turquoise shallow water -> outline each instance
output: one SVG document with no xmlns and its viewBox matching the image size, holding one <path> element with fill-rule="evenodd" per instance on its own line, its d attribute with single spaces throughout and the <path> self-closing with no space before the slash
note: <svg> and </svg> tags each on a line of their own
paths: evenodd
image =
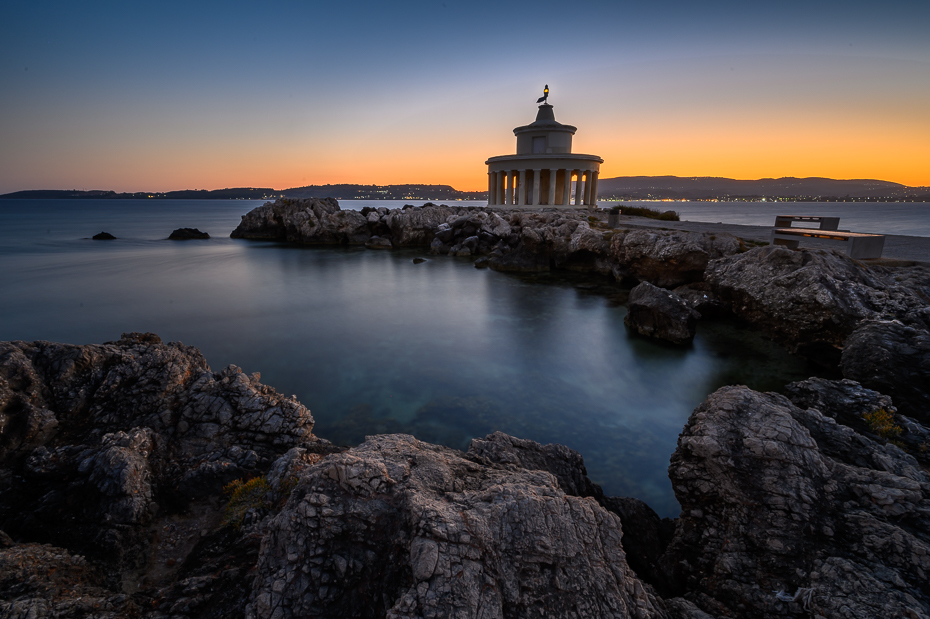
<svg viewBox="0 0 930 619">
<path fill-rule="evenodd" d="M 215 370 L 233 362 L 283 393 L 294 394 L 310 408 L 316 420 L 316 433 L 337 443 L 353 444 L 376 432 L 409 432 L 424 440 L 465 448 L 470 438 L 498 430 L 543 442 L 560 442 L 582 452 L 591 477 L 610 494 L 642 497 L 662 515 L 678 514 L 666 470 L 679 433 L 691 410 L 718 386 L 739 382 L 767 391 L 812 374 L 811 369 L 752 331 L 720 323 L 703 323 L 693 346 L 682 350 L 631 336 L 623 324 L 623 293 L 610 280 L 568 275 L 518 277 L 474 268 L 469 260 L 439 257 L 413 265 L 417 250 L 388 252 L 351 248 L 299 248 L 227 238 L 241 216 L 256 204 L 247 202 L 121 201 L 0 201 L 0 338 L 91 343 L 117 339 L 123 331 L 153 331 L 166 340 L 199 346 Z M 207 241 L 165 241 L 172 228 L 199 227 L 215 237 Z M 86 238 L 103 229 L 121 238 L 97 243 Z"/>
</svg>

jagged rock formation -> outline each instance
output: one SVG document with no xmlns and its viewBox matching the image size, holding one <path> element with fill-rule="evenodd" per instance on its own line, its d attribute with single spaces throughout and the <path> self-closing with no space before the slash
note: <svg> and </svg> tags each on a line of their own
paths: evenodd
<svg viewBox="0 0 930 619">
<path fill-rule="evenodd" d="M 809 379 L 787 386 L 788 397 L 726 386 L 709 397 L 690 417 L 668 470 L 683 511 L 678 521 L 662 520 L 640 500 L 607 496 L 587 477 L 581 455 L 563 446 L 541 444 L 496 433 L 472 441 L 467 453 L 420 442 L 409 435 L 375 435 L 356 448 L 341 450 L 313 436 L 310 412 L 231 366 L 214 374 L 196 349 L 145 334 L 126 334 L 119 342 L 87 346 L 16 342 L 0 343 L 0 615 L 14 617 L 288 617 L 292 616 L 657 617 L 671 618 L 820 616 L 830 619 L 884 616 L 930 617 L 930 478 L 925 470 L 930 431 L 897 411 L 889 397 L 850 380 Z M 244 493 L 226 501 L 219 489 L 235 477 Z M 896 425 L 876 426 L 870 415 L 878 410 Z"/>
<path fill-rule="evenodd" d="M 701 317 L 687 302 L 674 293 L 657 287 L 647 282 L 642 282 L 632 289 L 629 298 L 629 310 L 624 320 L 625 324 L 642 335 L 678 344 L 690 343 L 693 339 L 696 331 L 696 321 Z"/>
<path fill-rule="evenodd" d="M 896 320 L 886 321 L 874 320 L 863 323 L 846 341 L 841 360 L 843 375 L 874 389 L 890 395 L 901 412 L 916 419 L 922 423 L 930 423 L 930 332 L 905 325 Z"/>
<path fill-rule="evenodd" d="M 285 398 L 232 366 L 214 374 L 198 350 L 178 343 L 164 344 L 155 335 L 131 333 L 116 342 L 100 345 L 76 346 L 43 342 L 0 342 L 0 528 L 14 538 L 54 544 L 106 564 L 125 581 L 144 570 L 154 542 L 152 526 L 158 520 L 211 495 L 218 498 L 225 483 L 267 471 L 277 457 L 295 445 L 315 441 L 311 413 L 293 398 Z"/>
<path fill-rule="evenodd" d="M 426 444 L 406 435 L 379 435 L 342 454 L 333 455 L 306 471 L 283 511 L 269 523 L 259 562 L 258 579 L 246 617 L 359 616 L 415 617 L 436 616 L 527 617 L 531 616 L 624 617 L 664 617 L 660 603 L 645 589 L 626 564 L 620 542 L 620 520 L 593 500 L 564 494 L 553 476 L 543 471 L 482 466 L 451 449 Z"/>
<path fill-rule="evenodd" d="M 863 321 L 871 319 L 901 319 L 923 330 L 930 328 L 930 299 L 922 288 L 898 283 L 887 269 L 871 269 L 839 252 L 820 250 L 791 250 L 781 246 L 766 246 L 709 262 L 705 275 L 706 282 L 718 297 L 730 306 L 734 314 L 760 327 L 793 349 L 836 367 L 843 343 Z"/>
<path fill-rule="evenodd" d="M 872 618 L 877 617 L 926 617 L 930 611 L 930 586 L 926 576 L 930 562 L 930 479 L 914 458 L 892 444 L 879 444 L 836 422 L 816 408 L 800 409 L 781 395 L 756 393 L 745 387 L 724 387 L 713 394 L 689 417 L 668 471 L 683 511 L 664 560 L 677 590 L 710 614 L 725 617 L 767 617 L 806 616 Z M 870 399 L 870 394 L 858 394 L 858 399 Z"/>
<path fill-rule="evenodd" d="M 336 200 L 331 198 L 314 199 L 280 199 L 273 203 L 268 203 L 254 209 L 242 217 L 241 224 L 229 235 L 234 238 L 281 241 L 306 244 L 363 244 L 372 236 L 369 232 L 366 218 L 358 211 L 344 211 L 340 209 Z"/>
<path fill-rule="evenodd" d="M 470 207 L 452 207 L 428 203 L 422 207 L 407 206 L 402 209 L 365 208 L 361 211 L 342 211 L 335 199 L 280 199 L 257 208 L 244 216 L 239 226 L 230 234 L 234 238 L 275 240 L 306 244 L 363 244 L 374 249 L 394 247 L 429 247 L 431 253 L 454 256 L 488 256 L 490 268 L 502 271 L 547 271 L 554 268 L 602 273 L 630 283 L 649 281 L 663 288 L 701 281 L 708 261 L 742 251 L 740 240 L 728 234 L 708 234 L 666 230 L 611 230 L 584 211 L 507 211 Z"/>
<path fill-rule="evenodd" d="M 852 428 L 858 433 L 880 443 L 895 442 L 925 466 L 930 465 L 930 431 L 919 422 L 899 413 L 889 396 L 867 388 L 855 381 L 847 379 L 833 381 L 815 377 L 785 386 L 785 393 L 792 403 L 801 408 L 814 408 L 843 425 Z M 886 427 L 869 422 L 867 416 L 885 410 L 885 420 L 893 424 Z"/>
</svg>

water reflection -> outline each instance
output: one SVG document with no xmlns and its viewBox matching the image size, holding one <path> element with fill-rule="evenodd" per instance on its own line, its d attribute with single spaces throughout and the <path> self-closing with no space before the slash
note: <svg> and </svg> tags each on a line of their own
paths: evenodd
<svg viewBox="0 0 930 619">
<path fill-rule="evenodd" d="M 318 435 L 349 445 L 377 432 L 410 432 L 422 439 L 465 449 L 470 438 L 498 430 L 543 442 L 562 442 L 584 454 L 590 476 L 610 494 L 638 496 L 666 516 L 678 513 L 665 470 L 679 433 L 691 410 L 716 388 L 731 382 L 769 390 L 811 374 L 809 369 L 757 335 L 729 324 L 702 323 L 692 347 L 679 350 L 629 335 L 622 322 L 626 309 L 617 303 L 625 294 L 607 280 L 592 280 L 571 274 L 517 277 L 474 268 L 469 261 L 442 257 L 413 265 L 414 252 L 378 252 L 355 248 L 296 248 L 224 238 L 178 243 L 146 238 L 109 245 L 80 240 L 75 236 L 56 240 L 54 251 L 0 252 L 0 339 L 43 339 L 81 343 L 111 341 L 124 331 L 154 331 L 164 338 L 198 346 L 215 369 L 234 362 L 285 394 L 294 394 L 313 411 Z M 133 220 L 126 227 L 136 229 L 144 224 Z"/>
</svg>

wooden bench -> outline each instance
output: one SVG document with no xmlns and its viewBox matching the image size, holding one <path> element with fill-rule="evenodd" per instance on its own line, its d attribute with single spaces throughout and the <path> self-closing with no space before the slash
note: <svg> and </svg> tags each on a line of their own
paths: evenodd
<svg viewBox="0 0 930 619">
<path fill-rule="evenodd" d="M 792 226 L 792 222 L 798 221 L 804 223 L 819 223 L 819 229 L 824 230 L 837 231 L 840 219 L 839 217 L 809 216 L 786 216 L 776 216 L 775 223 L 775 228 L 788 228 Z"/>
<path fill-rule="evenodd" d="M 832 231 L 817 229 L 789 228 L 776 228 L 771 231 L 771 243 L 775 245 L 782 245 L 792 249 L 797 249 L 801 238 L 809 238 L 843 242 L 846 243 L 846 254 L 855 259 L 864 259 L 881 258 L 885 238 L 884 235 L 863 233 Z"/>
</svg>

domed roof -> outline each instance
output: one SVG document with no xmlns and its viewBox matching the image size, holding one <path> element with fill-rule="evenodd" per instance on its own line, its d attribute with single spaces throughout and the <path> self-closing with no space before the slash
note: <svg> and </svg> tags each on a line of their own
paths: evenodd
<svg viewBox="0 0 930 619">
<path fill-rule="evenodd" d="M 539 106 L 536 119 L 533 123 L 524 126 L 518 127 L 513 130 L 515 135 L 521 133 L 531 131 L 564 131 L 574 134 L 578 129 L 574 126 L 568 125 L 557 122 L 555 118 L 552 105 L 545 103 Z"/>
</svg>

